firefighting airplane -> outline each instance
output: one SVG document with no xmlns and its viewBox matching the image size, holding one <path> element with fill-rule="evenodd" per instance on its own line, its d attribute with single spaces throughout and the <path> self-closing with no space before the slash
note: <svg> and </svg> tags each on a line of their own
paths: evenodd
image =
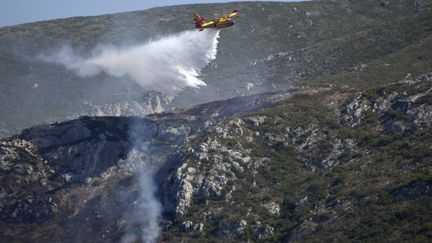
<svg viewBox="0 0 432 243">
<path fill-rule="evenodd" d="M 224 14 L 218 18 L 214 18 L 206 22 L 206 18 L 201 16 L 197 13 L 193 13 L 194 20 L 195 22 L 195 27 L 200 30 L 198 31 L 202 31 L 205 29 L 215 28 L 219 29 L 233 26 L 234 24 L 233 18 L 239 18 L 239 15 L 238 10 L 234 10 L 232 13 L 228 14 Z"/>
</svg>

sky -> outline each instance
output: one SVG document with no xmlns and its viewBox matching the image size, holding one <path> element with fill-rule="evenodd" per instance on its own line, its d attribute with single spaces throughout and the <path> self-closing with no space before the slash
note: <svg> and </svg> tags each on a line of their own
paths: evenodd
<svg viewBox="0 0 432 243">
<path fill-rule="evenodd" d="M 146 9 L 153 7 L 183 4 L 198 3 L 231 2 L 226 0 L 221 1 L 211 0 L 155 0 L 151 1 L 147 0 L 0 0 L 0 26 L 7 26 L 38 21 L 77 16 L 88 16 L 105 14 Z M 288 0 L 292 2 L 301 0 Z"/>
</svg>

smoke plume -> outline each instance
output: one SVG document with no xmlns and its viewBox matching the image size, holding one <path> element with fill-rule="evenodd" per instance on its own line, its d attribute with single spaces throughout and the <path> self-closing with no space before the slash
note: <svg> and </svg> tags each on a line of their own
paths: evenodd
<svg viewBox="0 0 432 243">
<path fill-rule="evenodd" d="M 88 77 L 103 73 L 116 77 L 129 77 L 145 89 L 159 91 L 169 93 L 173 93 L 186 87 L 197 87 L 206 85 L 203 81 L 198 78 L 203 67 L 216 58 L 219 31 L 213 30 L 199 31 L 186 31 L 142 44 L 123 48 L 112 46 L 100 46 L 94 49 L 89 57 L 84 57 L 76 52 L 71 46 L 65 46 L 59 51 L 51 55 L 39 55 L 39 60 L 61 64 L 81 77 Z"/>
<path fill-rule="evenodd" d="M 134 204 L 133 210 L 124 216 L 127 223 L 126 228 L 126 234 L 122 237 L 121 242 L 124 243 L 138 242 L 153 243 L 158 239 L 160 232 L 160 225 L 162 209 L 162 205 L 156 197 L 155 194 L 157 190 L 154 180 L 154 170 L 147 157 L 146 152 L 148 149 L 144 147 L 138 148 L 140 147 L 135 148 L 129 153 L 127 162 L 135 171 L 138 184 L 138 197 Z"/>
</svg>

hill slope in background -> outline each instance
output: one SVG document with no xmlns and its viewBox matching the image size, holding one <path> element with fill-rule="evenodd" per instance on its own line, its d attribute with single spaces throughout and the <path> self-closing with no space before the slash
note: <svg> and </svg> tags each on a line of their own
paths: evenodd
<svg viewBox="0 0 432 243">
<path fill-rule="evenodd" d="M 400 80 L 408 74 L 416 75 L 428 72 L 431 68 L 431 0 L 357 1 L 342 0 L 338 1 L 324 0 L 299 3 L 252 2 L 220 4 L 188 5 L 158 8 L 142 11 L 92 17 L 79 17 L 0 28 L 0 88 L 2 92 L 0 114 L 0 136 L 10 135 L 22 128 L 41 123 L 66 120 L 82 115 L 138 115 L 162 111 L 174 107 L 182 107 L 236 96 L 289 88 L 293 85 L 315 85 L 326 86 L 333 84 L 359 87 Z M 206 16 L 212 16 L 233 9 L 240 9 L 241 17 L 235 27 L 222 31 L 216 60 L 203 71 L 202 79 L 209 85 L 205 88 L 185 90 L 173 98 L 160 93 L 143 90 L 126 78 L 112 78 L 102 74 L 92 78 L 81 78 L 59 65 L 41 63 L 34 60 L 35 55 L 69 44 L 85 53 L 100 44 L 127 46 L 192 28 L 191 12 L 199 12 Z"/>
</svg>

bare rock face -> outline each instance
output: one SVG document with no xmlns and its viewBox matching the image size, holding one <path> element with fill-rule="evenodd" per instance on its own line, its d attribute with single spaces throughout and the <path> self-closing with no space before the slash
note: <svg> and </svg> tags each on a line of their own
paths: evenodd
<svg viewBox="0 0 432 243">
<path fill-rule="evenodd" d="M 275 202 L 271 202 L 263 204 L 263 207 L 267 209 L 270 214 L 279 216 L 280 214 L 280 206 Z"/>
<path fill-rule="evenodd" d="M 355 97 L 353 101 L 345 106 L 345 109 L 341 112 L 344 114 L 341 120 L 341 123 L 349 126 L 354 127 L 360 124 L 362 115 L 371 108 L 371 106 L 367 100 L 365 99 L 360 95 L 360 96 Z"/>
<path fill-rule="evenodd" d="M 224 222 L 219 224 L 216 230 L 216 235 L 219 235 L 220 237 L 224 237 L 228 238 L 233 239 L 239 238 L 244 235 L 245 231 L 245 227 L 247 226 L 247 221 L 243 220 L 241 220 L 237 222 Z"/>
<path fill-rule="evenodd" d="M 432 119 L 432 106 L 423 104 L 422 105 L 407 112 L 408 114 L 409 115 L 413 117 L 413 125 L 421 129 L 424 129 L 430 127 Z M 431 96 L 428 97 L 431 98 Z"/>
<path fill-rule="evenodd" d="M 248 117 L 246 120 L 246 122 L 252 125 L 257 126 L 261 124 L 265 121 L 266 117 L 264 116 L 259 116 L 255 117 Z"/>
<path fill-rule="evenodd" d="M 190 234 L 196 233 L 200 233 L 203 232 L 204 228 L 204 224 L 202 223 L 195 223 L 191 221 L 186 221 L 182 223 L 182 228 L 183 232 Z"/>
<path fill-rule="evenodd" d="M 238 134 L 234 128 L 228 132 L 221 134 L 216 131 L 216 137 L 208 137 L 206 142 L 200 143 L 195 151 L 191 146 L 185 148 L 187 155 L 190 159 L 185 161 L 177 170 L 175 179 L 175 183 L 179 189 L 176 198 L 177 198 L 176 215 L 181 216 L 186 214 L 187 208 L 191 205 L 191 201 L 194 196 L 205 197 L 221 197 L 225 196 L 228 201 L 230 195 L 236 188 L 231 186 L 237 179 L 236 173 L 241 173 L 251 168 L 255 164 L 248 155 L 250 151 L 241 149 L 237 150 L 228 149 L 218 141 L 217 137 L 226 137 L 234 134 Z M 223 130 L 229 128 L 232 121 L 226 124 L 218 127 Z"/>
<path fill-rule="evenodd" d="M 432 89 L 428 88 L 425 92 L 417 93 L 398 92 L 394 91 L 390 93 L 383 91 L 377 91 L 378 97 L 371 102 L 366 95 L 361 94 L 348 104 L 342 107 L 342 113 L 341 124 L 353 127 L 364 124 L 371 115 L 376 115 L 381 123 L 381 128 L 385 133 L 390 134 L 400 133 L 409 135 L 411 129 L 424 129 L 430 127 L 431 109 L 431 103 L 426 101 L 432 99 Z M 402 85 L 417 86 L 426 84 L 432 80 L 432 74 L 426 74 L 412 80 L 401 81 L 398 85 Z M 371 112 L 366 114 L 369 110 Z"/>
<path fill-rule="evenodd" d="M 252 225 L 252 228 L 255 233 L 258 237 L 258 239 L 265 239 L 270 237 L 273 236 L 274 232 L 274 228 L 272 226 L 268 225 L 262 225 L 261 222 L 258 221 L 253 224 L 255 225 Z"/>
<path fill-rule="evenodd" d="M 354 141 L 351 139 L 341 139 L 333 135 L 328 131 L 319 127 L 315 124 L 309 124 L 306 128 L 298 127 L 294 129 L 289 129 L 288 133 L 292 142 L 295 146 L 296 150 L 302 154 L 305 166 L 313 170 L 316 165 L 325 168 L 331 168 L 343 163 L 348 162 L 346 161 L 340 160 L 340 155 L 345 151 L 351 151 L 355 152 L 354 145 Z"/>
<path fill-rule="evenodd" d="M 3 202 L 1 206 L 0 215 L 3 221 L 11 223 L 31 224 L 41 222 L 50 219 L 59 213 L 59 209 L 51 196 L 40 195 L 40 191 L 46 191 L 54 186 L 47 178 L 55 175 L 55 170 L 38 154 L 34 145 L 24 140 L 17 139 L 15 140 L 1 142 L 0 154 L 1 168 L 2 175 L 0 179 L 2 186 L 1 190 L 2 192 L 0 200 Z"/>
</svg>

